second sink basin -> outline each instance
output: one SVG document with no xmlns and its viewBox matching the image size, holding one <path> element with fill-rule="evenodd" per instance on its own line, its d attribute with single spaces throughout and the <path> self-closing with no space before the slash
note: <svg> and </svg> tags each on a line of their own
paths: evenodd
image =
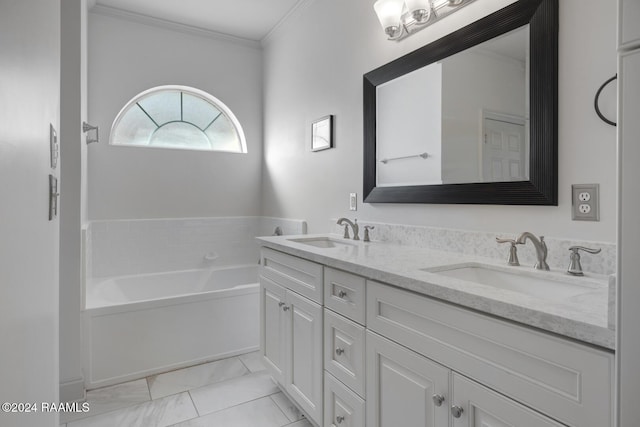
<svg viewBox="0 0 640 427">
<path fill-rule="evenodd" d="M 329 237 L 311 237 L 307 238 L 301 238 L 287 239 L 290 241 L 321 248 L 330 248 L 347 247 L 354 246 L 354 244 L 343 240 L 334 239 Z"/>
<path fill-rule="evenodd" d="M 587 280 L 582 279 L 585 283 L 577 284 L 575 278 L 564 278 L 551 276 L 544 272 L 513 273 L 477 264 L 462 266 L 454 266 L 442 269 L 424 269 L 430 272 L 441 275 L 506 290 L 513 291 L 544 299 L 564 299 L 576 296 L 593 290 L 595 286 L 590 286 Z"/>
</svg>

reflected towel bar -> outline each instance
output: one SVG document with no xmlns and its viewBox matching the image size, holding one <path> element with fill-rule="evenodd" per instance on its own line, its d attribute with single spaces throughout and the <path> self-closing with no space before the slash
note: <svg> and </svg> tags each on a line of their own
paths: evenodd
<svg viewBox="0 0 640 427">
<path fill-rule="evenodd" d="M 381 163 L 386 164 L 387 162 L 396 160 L 412 158 L 416 158 L 421 157 L 419 158 L 427 159 L 428 157 L 428 153 L 426 152 L 422 152 L 424 153 L 414 155 L 404 156 L 392 158 L 384 159 L 380 160 Z"/>
</svg>

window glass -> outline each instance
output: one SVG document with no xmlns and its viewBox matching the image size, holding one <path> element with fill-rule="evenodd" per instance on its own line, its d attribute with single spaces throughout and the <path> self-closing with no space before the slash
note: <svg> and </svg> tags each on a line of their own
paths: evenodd
<svg viewBox="0 0 640 427">
<path fill-rule="evenodd" d="M 243 131 L 238 121 L 231 111 L 218 99 L 200 90 L 182 86 L 164 86 L 151 89 L 140 94 L 127 103 L 115 119 L 110 136 L 110 144 L 117 145 L 143 146 L 180 149 L 239 152 L 246 153 L 246 143 Z"/>
</svg>

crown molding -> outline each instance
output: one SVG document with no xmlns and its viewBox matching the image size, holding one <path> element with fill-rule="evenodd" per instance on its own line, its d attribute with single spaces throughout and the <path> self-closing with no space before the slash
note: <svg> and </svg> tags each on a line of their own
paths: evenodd
<svg viewBox="0 0 640 427">
<path fill-rule="evenodd" d="M 260 41 L 261 45 L 263 45 L 268 42 L 272 35 L 278 31 L 280 27 L 284 25 L 284 23 L 294 16 L 295 14 L 300 12 L 315 0 L 298 0 L 297 2 L 276 24 Z"/>
<path fill-rule="evenodd" d="M 91 8 L 90 13 L 117 18 L 137 23 L 171 30 L 184 33 L 218 40 L 237 44 L 256 49 L 261 49 L 261 45 L 260 41 L 239 37 L 199 27 L 189 25 L 128 11 L 121 9 L 97 4 Z M 309 0 L 300 0 L 301 3 Z"/>
</svg>

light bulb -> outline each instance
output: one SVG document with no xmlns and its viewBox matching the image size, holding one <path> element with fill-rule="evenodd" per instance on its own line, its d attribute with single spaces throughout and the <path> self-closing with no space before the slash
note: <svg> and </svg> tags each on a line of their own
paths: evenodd
<svg viewBox="0 0 640 427">
<path fill-rule="evenodd" d="M 381 25 L 385 32 L 390 37 L 395 37 L 401 32 L 400 23 L 404 2 L 403 0 L 378 0 L 374 5 L 374 9 L 377 15 Z"/>
<path fill-rule="evenodd" d="M 421 23 L 428 21 L 431 11 L 431 5 L 430 0 L 405 0 L 406 6 L 412 17 L 416 22 Z"/>
</svg>

